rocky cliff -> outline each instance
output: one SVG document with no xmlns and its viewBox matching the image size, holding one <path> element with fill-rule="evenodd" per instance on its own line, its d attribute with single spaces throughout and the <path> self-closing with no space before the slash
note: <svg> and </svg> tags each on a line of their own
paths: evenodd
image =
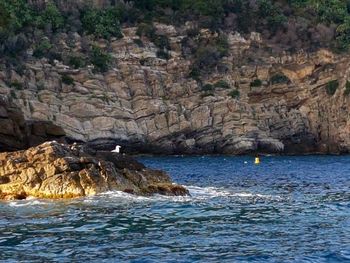
<svg viewBox="0 0 350 263">
<path fill-rule="evenodd" d="M 108 191 L 117 190 L 133 194 L 146 195 L 154 194 L 171 195 L 186 195 L 190 193 L 183 187 L 172 183 L 169 177 L 166 173 L 161 171 L 148 169 L 143 165 L 135 160 L 125 155 L 118 154 L 114 154 L 110 152 L 94 152 L 92 156 L 90 151 L 81 146 L 75 145 L 70 146 L 52 141 L 24 151 L 5 153 L 0 153 L 0 199 L 24 199 L 28 197 L 51 198 L 49 199 L 68 198 L 89 196 Z"/>
<path fill-rule="evenodd" d="M 284 153 L 347 153 L 350 148 L 349 98 L 346 91 L 350 60 L 347 55 L 337 55 L 324 48 L 313 52 L 270 52 L 271 47 L 256 32 L 244 37 L 234 31 L 228 35 L 229 52 L 222 60 L 221 66 L 202 78 L 203 83 L 213 84 L 222 81 L 230 85 L 227 89 L 219 86 L 208 93 L 202 89 L 203 84 L 189 77 L 191 61 L 183 55 L 184 29 L 155 23 L 157 34 L 168 37 L 171 49 L 169 59 L 158 58 L 156 46 L 151 42 L 136 35 L 136 27 L 123 28 L 123 39 L 100 40 L 95 44 L 110 51 L 115 66 L 104 74 L 94 73 L 91 66 L 79 69 L 74 69 L 57 61 L 50 64 L 47 60 L 31 58 L 30 51 L 21 74 L 12 70 L 3 70 L 0 74 L 0 96 L 20 108 L 26 121 L 45 122 L 60 127 L 68 139 L 85 142 L 98 148 L 111 148 L 116 143 L 122 144 L 129 151 L 160 153 L 214 153 L 241 154 L 253 152 Z M 73 35 L 60 34 L 60 47 L 78 52 L 83 48 L 82 38 L 77 34 Z M 209 31 L 201 30 L 201 38 L 215 37 Z M 74 81 L 68 84 L 61 80 L 63 75 L 71 77 Z M 0 126 L 0 134 L 6 134 L 6 126 Z"/>
<path fill-rule="evenodd" d="M 63 140 L 64 142 L 65 133 L 63 129 L 49 121 L 33 120 L 26 120 L 20 108 L 5 97 L 0 97 L 0 147 L 1 151 L 12 151 L 18 149 L 25 149 L 33 145 L 37 145 L 51 139 Z"/>
</svg>

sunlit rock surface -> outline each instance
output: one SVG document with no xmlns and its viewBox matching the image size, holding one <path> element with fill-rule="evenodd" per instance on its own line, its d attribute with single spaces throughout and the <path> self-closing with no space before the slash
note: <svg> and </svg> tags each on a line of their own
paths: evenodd
<svg viewBox="0 0 350 263">
<path fill-rule="evenodd" d="M 106 152 L 93 152 L 94 156 L 87 153 L 82 146 L 74 145 L 70 146 L 52 141 L 37 146 L 24 151 L 0 153 L 0 199 L 24 199 L 28 197 L 49 198 L 53 199 L 89 196 L 108 191 L 118 190 L 133 194 L 144 195 L 158 194 L 165 195 L 187 195 L 188 191 L 184 187 L 172 183 L 169 177 L 165 172 L 149 169 L 132 158 L 125 155 Z"/>
</svg>

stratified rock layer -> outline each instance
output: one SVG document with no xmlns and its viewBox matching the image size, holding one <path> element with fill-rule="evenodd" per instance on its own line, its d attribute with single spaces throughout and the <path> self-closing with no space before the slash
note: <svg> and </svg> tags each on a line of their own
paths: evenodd
<svg viewBox="0 0 350 263">
<path fill-rule="evenodd" d="M 23 113 L 19 107 L 5 98 L 0 96 L 0 152 L 17 150 L 29 148 L 30 146 L 34 146 L 49 140 L 60 139 L 64 139 L 65 133 L 63 129 L 49 121 L 41 121 L 25 120 Z"/>
<path fill-rule="evenodd" d="M 169 60 L 158 58 L 156 46 L 146 38 L 142 37 L 143 47 L 138 46 L 135 40 L 140 40 L 135 28 L 123 28 L 124 39 L 106 41 L 100 40 L 93 44 L 108 48 L 113 59 L 114 67 L 104 74 L 97 74 L 89 67 L 76 69 L 57 61 L 53 66 L 47 60 L 32 58 L 24 63 L 25 71 L 21 76 L 13 70 L 5 73 L 0 71 L 0 95 L 9 99 L 22 110 L 26 121 L 48 121 L 62 128 L 67 137 L 75 141 L 87 142 L 101 149 L 111 149 L 116 143 L 127 146 L 128 151 L 176 154 L 214 153 L 241 154 L 254 152 L 283 153 L 350 153 L 350 97 L 346 91 L 346 84 L 350 79 L 350 56 L 338 55 L 324 49 L 309 53 L 301 51 L 294 53 L 270 53 L 271 46 L 256 33 L 244 36 L 233 32 L 228 35 L 229 48 L 227 56 L 221 62 L 225 69 L 217 68 L 202 79 L 203 84 L 213 84 L 223 80 L 230 85 L 230 89 L 216 88 L 212 96 L 205 96 L 200 83 L 189 77 L 192 60 L 184 55 L 182 41 L 186 28 L 177 28 L 167 25 L 155 24 L 158 33 L 169 38 L 171 49 Z M 74 44 L 74 51 L 80 52 L 82 48 L 82 37 L 77 34 L 71 36 L 60 34 L 60 43 L 66 48 L 68 40 Z M 335 80 L 340 84 L 334 94 L 327 94 L 327 84 Z M 74 84 L 68 85 L 62 82 L 62 75 L 68 75 L 74 79 Z M 288 81 L 270 81 L 275 77 L 282 74 L 288 77 Z M 200 30 L 201 39 L 213 37 L 209 31 Z M 236 88 L 241 95 L 237 98 L 232 98 L 229 93 Z M 262 83 L 258 86 L 252 85 L 257 79 Z"/>
<path fill-rule="evenodd" d="M 145 195 L 155 194 L 170 195 L 187 195 L 188 191 L 184 187 L 172 183 L 168 175 L 161 171 L 148 169 L 130 157 L 114 153 L 99 153 L 95 156 L 90 155 L 83 151 L 81 147 L 75 145 L 70 146 L 54 142 L 47 142 L 36 147 L 23 151 L 3 153 L 0 154 L 0 199 L 24 199 L 28 197 L 49 198 L 53 199 L 89 196 L 108 191 L 117 190 L 123 191 L 134 194 Z"/>
</svg>

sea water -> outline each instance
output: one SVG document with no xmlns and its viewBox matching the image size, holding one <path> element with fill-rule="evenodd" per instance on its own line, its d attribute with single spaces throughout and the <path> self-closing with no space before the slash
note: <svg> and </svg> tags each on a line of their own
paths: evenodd
<svg viewBox="0 0 350 263">
<path fill-rule="evenodd" d="M 263 157 L 260 165 L 254 165 L 254 157 L 179 157 L 146 157 L 138 159 L 150 167 L 166 170 L 176 182 L 186 185 L 192 195 L 188 197 L 139 197 L 119 192 L 112 192 L 93 197 L 62 201 L 48 201 L 36 199 L 10 202 L 0 202 L 0 262 L 350 262 L 350 156 Z"/>
</svg>

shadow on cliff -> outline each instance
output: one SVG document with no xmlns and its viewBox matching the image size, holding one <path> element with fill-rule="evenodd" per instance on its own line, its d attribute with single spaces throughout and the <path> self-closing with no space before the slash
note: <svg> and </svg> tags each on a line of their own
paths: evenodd
<svg viewBox="0 0 350 263">
<path fill-rule="evenodd" d="M 7 98 L 0 95 L 0 152 L 26 149 L 32 146 L 35 146 L 49 140 L 56 140 L 64 142 L 66 134 L 62 128 L 48 121 L 29 121 L 25 120 L 22 110 Z"/>
<path fill-rule="evenodd" d="M 196 136 L 196 134 L 172 134 L 172 138 L 167 137 L 155 142 L 149 142 L 141 140 L 118 140 L 110 138 L 98 139 L 87 143 L 88 147 L 97 151 L 111 151 L 117 143 L 123 147 L 123 152 L 131 154 L 163 154 L 167 155 L 178 154 L 187 154 L 191 155 L 202 154 L 233 154 L 237 155 L 248 154 L 286 154 L 290 155 L 320 153 L 324 154 L 335 153 L 348 153 L 347 151 L 339 149 L 334 144 L 335 150 L 329 147 L 321 146 L 320 140 L 316 138 L 310 132 L 305 132 L 293 137 L 280 138 L 283 145 L 280 149 L 276 149 L 275 144 L 267 143 L 261 140 L 255 140 L 255 147 L 249 148 L 242 152 L 228 151 L 224 150 L 225 141 L 215 141 L 201 145 L 187 145 L 187 142 Z M 50 141 L 54 140 L 65 143 L 72 143 L 78 141 L 67 137 L 65 131 L 60 127 L 49 121 L 32 121 L 25 120 L 22 110 L 9 99 L 0 95 L 0 152 L 21 150 L 38 145 L 46 141 Z"/>
</svg>

